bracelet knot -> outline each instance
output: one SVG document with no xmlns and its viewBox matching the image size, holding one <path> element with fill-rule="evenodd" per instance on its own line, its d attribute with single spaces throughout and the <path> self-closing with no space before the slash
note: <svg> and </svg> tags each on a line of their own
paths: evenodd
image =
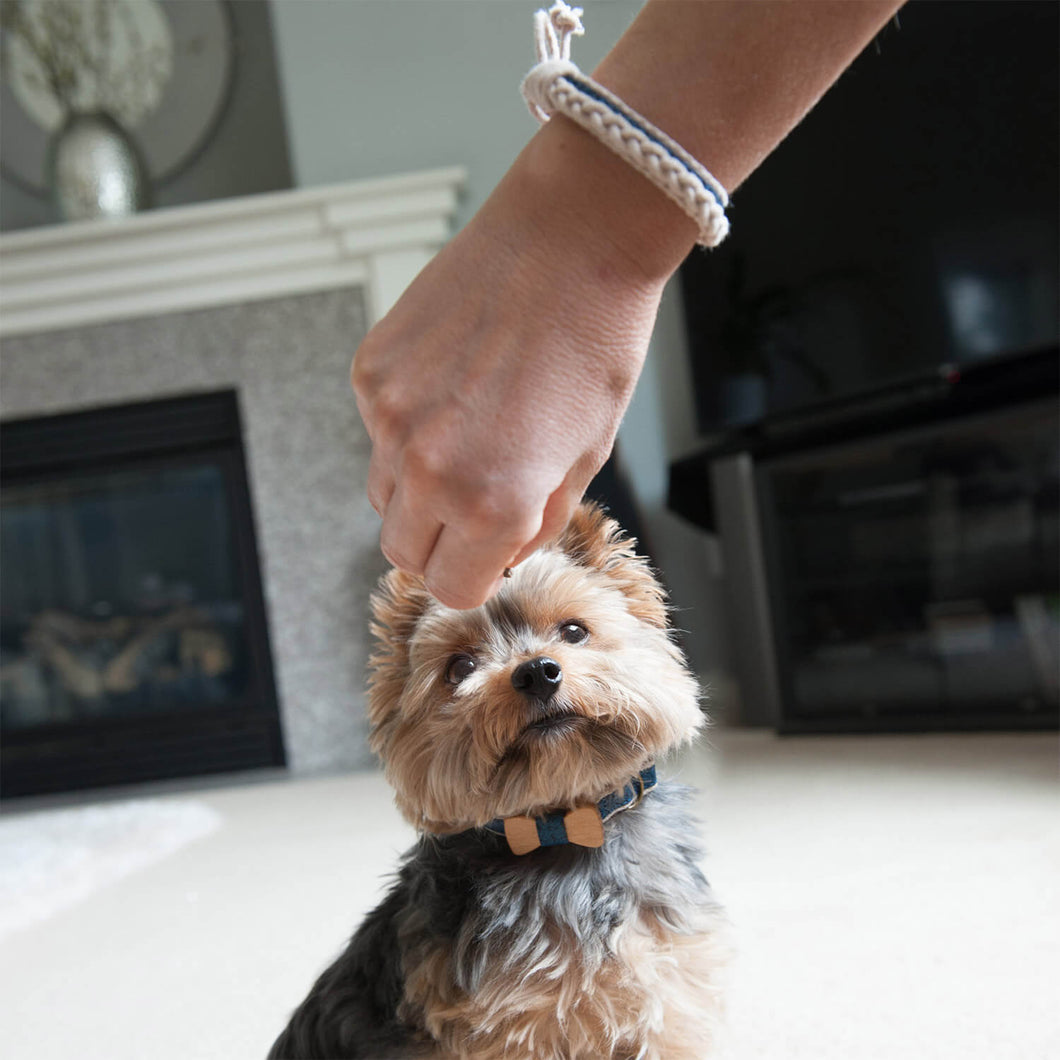
<svg viewBox="0 0 1060 1060">
<path fill-rule="evenodd" d="M 580 74 L 579 68 L 572 61 L 557 58 L 542 60 L 531 69 L 522 82 L 521 91 L 531 112 L 540 123 L 545 124 L 557 108 L 551 98 L 551 91 L 555 83 L 561 78 Z"/>
</svg>

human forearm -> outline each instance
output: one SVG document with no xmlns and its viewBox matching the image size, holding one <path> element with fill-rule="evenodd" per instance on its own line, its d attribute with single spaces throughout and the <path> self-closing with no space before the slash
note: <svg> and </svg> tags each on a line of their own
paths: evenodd
<svg viewBox="0 0 1060 1060">
<path fill-rule="evenodd" d="M 392 563 L 424 577 L 429 590 L 450 606 L 473 607 L 497 590 L 502 572 L 559 531 L 609 451 L 641 368 L 663 286 L 696 242 L 699 227 L 655 185 L 583 129 L 558 115 L 535 135 L 480 211 L 424 271 L 358 350 L 353 373 L 354 392 L 374 445 L 368 495 L 384 517 L 381 544 Z M 805 113 L 898 6 L 896 0 L 779 3 L 652 0 L 595 74 L 598 80 L 702 161 L 730 190 L 743 180 Z"/>
<path fill-rule="evenodd" d="M 842 71 L 900 5 L 900 0 L 651 0 L 594 73 L 595 78 L 672 137 L 706 165 L 730 191 L 743 181 L 812 107 Z M 555 117 L 532 139 L 513 167 L 507 181 L 521 184 L 520 196 L 552 202 L 606 254 L 611 268 L 633 267 L 633 275 L 661 284 L 674 272 L 696 240 L 696 228 L 689 218 L 652 184 L 601 143 L 562 116 Z"/>
<path fill-rule="evenodd" d="M 596 79 L 669 134 L 712 171 L 730 192 L 742 183 L 811 108 L 901 5 L 902 0 L 651 0 L 593 74 Z"/>
</svg>

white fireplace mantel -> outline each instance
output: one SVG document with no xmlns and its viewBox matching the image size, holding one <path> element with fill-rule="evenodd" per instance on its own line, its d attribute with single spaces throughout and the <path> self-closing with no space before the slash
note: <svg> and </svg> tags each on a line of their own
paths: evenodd
<svg viewBox="0 0 1060 1060">
<path fill-rule="evenodd" d="M 382 316 L 449 235 L 465 170 L 449 168 L 398 176 L 161 209 L 118 221 L 77 222 L 0 235 L 0 335 L 23 334 L 359 285 L 366 290 L 370 323 Z"/>
</svg>

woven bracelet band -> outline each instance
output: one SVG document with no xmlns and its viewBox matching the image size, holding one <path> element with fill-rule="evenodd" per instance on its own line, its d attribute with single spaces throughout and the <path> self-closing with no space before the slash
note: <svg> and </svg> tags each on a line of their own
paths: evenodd
<svg viewBox="0 0 1060 1060">
<path fill-rule="evenodd" d="M 550 10 L 535 13 L 535 38 L 538 62 L 530 71 L 520 87 L 532 114 L 543 124 L 555 113 L 561 113 L 593 135 L 660 188 L 672 200 L 698 225 L 700 246 L 715 247 L 728 235 L 729 223 L 725 213 L 730 198 L 718 180 L 675 141 L 582 71 L 570 59 L 570 37 L 584 33 L 580 18 L 582 11 L 558 0 Z"/>
</svg>

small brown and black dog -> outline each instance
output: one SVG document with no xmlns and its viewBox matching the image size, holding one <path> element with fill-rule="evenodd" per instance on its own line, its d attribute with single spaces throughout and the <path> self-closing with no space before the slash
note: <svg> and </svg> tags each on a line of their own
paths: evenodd
<svg viewBox="0 0 1060 1060">
<path fill-rule="evenodd" d="M 655 781 L 654 760 L 692 739 L 703 721 L 697 687 L 670 635 L 664 593 L 630 540 L 596 506 L 582 505 L 558 541 L 521 563 L 496 597 L 471 612 L 451 610 L 430 597 L 419 578 L 392 570 L 373 599 L 378 650 L 373 657 L 369 705 L 372 747 L 382 759 L 402 812 L 421 833 L 390 892 L 312 989 L 272 1049 L 271 1058 L 459 1058 L 463 1060 L 704 1060 L 719 1024 L 721 976 L 727 953 L 725 920 L 698 866 L 701 856 L 684 789 Z"/>
</svg>

